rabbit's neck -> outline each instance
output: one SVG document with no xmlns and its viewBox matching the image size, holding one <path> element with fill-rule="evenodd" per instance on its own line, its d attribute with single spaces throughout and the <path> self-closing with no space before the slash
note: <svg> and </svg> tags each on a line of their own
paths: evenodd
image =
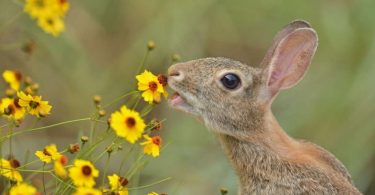
<svg viewBox="0 0 375 195">
<path fill-rule="evenodd" d="M 240 178 L 241 186 L 246 186 L 257 181 L 267 180 L 269 176 L 274 174 L 273 170 L 278 167 L 283 167 L 282 164 L 285 163 L 284 159 L 293 154 L 294 149 L 298 146 L 298 142 L 289 137 L 281 128 L 271 112 L 265 115 L 263 126 L 257 127 L 262 129 L 253 131 L 249 129 L 249 136 L 239 138 L 224 134 L 219 134 L 220 139 L 228 155 Z"/>
</svg>

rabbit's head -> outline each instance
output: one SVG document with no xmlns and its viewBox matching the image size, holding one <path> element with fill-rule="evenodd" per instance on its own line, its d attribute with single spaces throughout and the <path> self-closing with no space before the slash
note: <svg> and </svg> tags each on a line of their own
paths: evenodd
<svg viewBox="0 0 375 195">
<path fill-rule="evenodd" d="M 226 134 L 237 137 L 246 135 L 251 131 L 257 131 L 264 121 L 265 113 L 267 113 L 273 100 L 280 90 L 289 88 L 295 85 L 304 75 L 309 65 L 317 47 L 317 36 L 314 30 L 305 21 L 295 21 L 288 25 L 275 36 L 274 42 L 262 62 L 260 68 L 256 68 L 234 60 L 223 58 L 207 58 L 189 61 L 172 65 L 168 71 L 169 77 L 168 82 L 170 87 L 177 92 L 171 98 L 169 102 L 171 106 L 194 115 L 202 119 L 209 128 L 217 132 Z"/>
</svg>

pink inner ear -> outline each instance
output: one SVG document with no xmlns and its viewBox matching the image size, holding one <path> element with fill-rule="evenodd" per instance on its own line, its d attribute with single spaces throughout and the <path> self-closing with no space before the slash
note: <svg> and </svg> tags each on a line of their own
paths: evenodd
<svg viewBox="0 0 375 195">
<path fill-rule="evenodd" d="M 309 36 L 306 37 L 300 34 L 297 36 L 293 36 L 293 38 L 288 39 L 283 42 L 277 49 L 271 62 L 272 63 L 270 67 L 272 67 L 269 77 L 268 84 L 270 88 L 275 90 L 288 88 L 296 84 L 303 76 L 308 66 L 309 65 L 315 49 L 315 43 L 312 38 L 308 40 Z"/>
</svg>

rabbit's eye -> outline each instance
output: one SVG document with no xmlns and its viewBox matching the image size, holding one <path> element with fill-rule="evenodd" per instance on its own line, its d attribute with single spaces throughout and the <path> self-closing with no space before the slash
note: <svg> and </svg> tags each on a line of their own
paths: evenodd
<svg viewBox="0 0 375 195">
<path fill-rule="evenodd" d="M 221 80 L 222 84 L 228 89 L 236 89 L 239 85 L 241 83 L 240 79 L 237 75 L 230 73 L 225 75 L 224 75 Z"/>
</svg>

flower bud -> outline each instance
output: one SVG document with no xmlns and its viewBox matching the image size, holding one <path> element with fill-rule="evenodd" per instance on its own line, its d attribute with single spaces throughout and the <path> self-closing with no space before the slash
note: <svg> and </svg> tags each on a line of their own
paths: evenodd
<svg viewBox="0 0 375 195">
<path fill-rule="evenodd" d="M 100 104 L 102 100 L 101 96 L 97 95 L 96 94 L 93 98 L 94 103 L 95 105 L 99 105 Z"/>
<path fill-rule="evenodd" d="M 172 57 L 172 62 L 175 63 L 180 61 L 181 59 L 180 55 L 178 54 L 173 54 Z"/>
<path fill-rule="evenodd" d="M 71 154 L 73 154 L 79 151 L 80 149 L 80 145 L 77 143 L 73 144 L 71 144 L 69 145 L 69 149 L 68 149 Z"/>
<path fill-rule="evenodd" d="M 151 42 L 150 40 L 147 44 L 147 47 L 149 51 L 153 50 L 156 46 L 155 42 L 151 40 Z"/>
<path fill-rule="evenodd" d="M 221 195 L 226 195 L 228 192 L 228 190 L 224 188 L 222 188 L 220 189 Z"/>
<path fill-rule="evenodd" d="M 104 117 L 106 114 L 105 110 L 99 110 L 98 113 L 99 117 Z"/>
<path fill-rule="evenodd" d="M 81 138 L 80 138 L 82 143 L 85 143 L 90 139 L 86 136 L 81 136 Z"/>
</svg>

